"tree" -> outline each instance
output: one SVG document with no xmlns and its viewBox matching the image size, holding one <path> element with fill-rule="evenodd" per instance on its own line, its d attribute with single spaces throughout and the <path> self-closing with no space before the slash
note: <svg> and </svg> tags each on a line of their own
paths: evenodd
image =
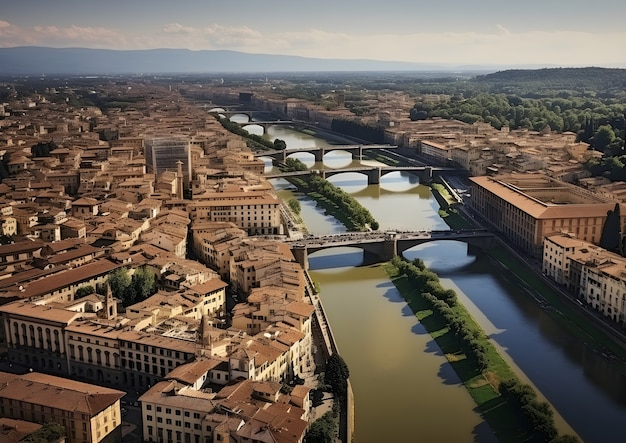
<svg viewBox="0 0 626 443">
<path fill-rule="evenodd" d="M 604 126 L 600 126 L 595 134 L 592 138 L 592 144 L 594 149 L 598 151 L 604 152 L 613 142 L 616 137 L 614 132 L 611 126 L 607 125 L 602 125 Z"/>
<path fill-rule="evenodd" d="M 134 290 L 134 299 L 131 304 L 144 300 L 155 293 L 156 289 L 156 277 L 154 271 L 145 265 L 136 270 L 132 277 L 132 286 Z"/>
<path fill-rule="evenodd" d="M 325 382 L 329 384 L 333 392 L 340 398 L 345 398 L 347 394 L 347 381 L 349 377 L 349 370 L 347 365 L 343 359 L 338 353 L 333 353 L 328 359 L 326 363 L 325 376 Z"/>
<path fill-rule="evenodd" d="M 79 299 L 88 295 L 95 293 L 95 289 L 94 287 L 90 285 L 85 285 L 87 286 L 82 286 L 80 287 L 76 290 L 74 298 Z"/>
<path fill-rule="evenodd" d="M 287 148 L 287 145 L 285 141 L 280 139 L 275 139 L 273 143 L 274 147 L 274 149 L 279 150 L 283 150 Z"/>
<path fill-rule="evenodd" d="M 415 108 L 410 109 L 410 114 L 409 116 L 411 121 L 425 120 L 428 116 L 427 112 L 423 110 L 419 110 Z"/>
<path fill-rule="evenodd" d="M 601 235 L 599 246 L 610 251 L 617 253 L 621 253 L 621 241 L 620 218 L 620 208 L 619 203 L 616 203 L 613 211 L 608 211 Z"/>
<path fill-rule="evenodd" d="M 25 443 L 54 443 L 58 442 L 61 438 L 65 436 L 65 428 L 58 423 L 52 421 L 45 424 L 39 429 L 20 442 Z"/>
<path fill-rule="evenodd" d="M 313 422 L 306 434 L 304 440 L 305 443 L 333 443 L 337 435 L 338 425 L 337 420 L 332 411 L 328 411 L 318 419 Z"/>
<path fill-rule="evenodd" d="M 111 288 L 114 297 L 121 299 L 124 306 L 127 306 L 126 301 L 128 297 L 127 294 L 128 290 L 131 286 L 131 278 L 127 269 L 125 268 L 118 268 L 109 274 L 107 281 Z"/>
<path fill-rule="evenodd" d="M 291 210 L 296 214 L 300 214 L 301 210 L 301 206 L 299 201 L 295 198 L 292 198 L 288 200 L 287 203 Z"/>
</svg>

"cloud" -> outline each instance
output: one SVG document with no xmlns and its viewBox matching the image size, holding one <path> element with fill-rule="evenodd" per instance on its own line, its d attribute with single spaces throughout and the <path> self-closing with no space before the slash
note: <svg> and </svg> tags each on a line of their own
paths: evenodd
<svg viewBox="0 0 626 443">
<path fill-rule="evenodd" d="M 261 33 L 255 30 L 245 26 L 235 27 L 229 27 L 216 24 L 207 27 L 195 28 L 197 27 L 184 26 L 178 23 L 164 25 L 163 31 L 167 36 L 169 41 L 179 47 L 185 47 L 191 49 L 236 49 L 253 46 L 255 41 L 262 39 Z"/>
<path fill-rule="evenodd" d="M 474 31 L 445 32 L 435 31 L 378 33 L 368 28 L 363 34 L 327 31 L 313 28 L 287 32 L 263 32 L 247 26 L 226 26 L 217 24 L 201 27 L 190 26 L 177 22 L 167 23 L 150 31 L 134 29 L 124 32 L 109 28 L 72 25 L 64 27 L 44 26 L 21 28 L 9 22 L 0 20 L 0 46 L 6 47 L 26 45 L 123 49 L 183 48 L 195 50 L 210 49 L 224 49 L 252 53 L 278 54 L 325 58 L 367 59 L 432 63 L 453 65 L 464 64 L 514 65 L 521 64 L 575 66 L 579 65 L 624 66 L 626 59 L 610 42 L 626 41 L 626 31 L 600 32 L 551 30 L 535 31 L 513 31 L 500 24 Z"/>
<path fill-rule="evenodd" d="M 36 37 L 49 45 L 78 45 L 99 48 L 125 49 L 125 47 L 128 43 L 126 36 L 112 29 L 100 27 L 83 27 L 72 25 L 67 27 L 45 26 L 35 26 L 33 29 Z"/>
<path fill-rule="evenodd" d="M 501 33 L 505 35 L 509 35 L 511 34 L 509 30 L 505 27 L 502 25 L 498 24 L 497 23 L 496 28 Z"/>
</svg>

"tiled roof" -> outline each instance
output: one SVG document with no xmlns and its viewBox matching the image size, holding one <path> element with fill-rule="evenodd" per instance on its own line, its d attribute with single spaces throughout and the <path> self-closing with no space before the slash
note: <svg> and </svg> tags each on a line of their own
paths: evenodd
<svg viewBox="0 0 626 443">
<path fill-rule="evenodd" d="M 66 411 L 83 413 L 93 416 L 110 406 L 126 394 L 125 392 L 108 388 L 35 372 L 22 375 L 18 375 L 0 372 L 0 397 L 11 399 L 33 404 L 46 406 Z"/>
</svg>

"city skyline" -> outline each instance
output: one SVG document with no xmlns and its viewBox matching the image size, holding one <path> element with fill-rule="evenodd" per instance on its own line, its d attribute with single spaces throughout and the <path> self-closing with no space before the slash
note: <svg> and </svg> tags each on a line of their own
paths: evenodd
<svg viewBox="0 0 626 443">
<path fill-rule="evenodd" d="M 471 6 L 456 0 L 446 0 L 436 3 L 420 1 L 407 3 L 394 0 L 382 3 L 332 2 L 325 0 L 303 4 L 276 0 L 254 3 L 242 0 L 214 3 L 192 0 L 177 2 L 154 0 L 94 2 L 29 0 L 6 5 L 0 15 L 0 47 L 30 46 L 75 47 L 127 50 L 135 49 L 182 48 L 193 50 L 229 50 L 255 54 L 275 54 L 334 59 L 364 59 L 449 65 L 550 66 L 585 66 L 626 67 L 626 56 L 618 43 L 626 41 L 622 20 L 626 13 L 626 3 L 602 0 L 593 4 L 594 14 L 590 13 L 588 3 L 576 0 L 564 5 L 530 0 L 523 3 L 484 1 Z"/>
</svg>

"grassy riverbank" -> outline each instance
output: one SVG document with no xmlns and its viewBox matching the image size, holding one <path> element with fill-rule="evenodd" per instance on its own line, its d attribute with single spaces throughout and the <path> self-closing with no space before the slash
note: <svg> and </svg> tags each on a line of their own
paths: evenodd
<svg viewBox="0 0 626 443">
<path fill-rule="evenodd" d="M 390 262 L 384 265 L 384 269 L 414 314 L 436 342 L 478 406 L 483 416 L 501 442 L 545 442 L 543 434 L 531 425 L 523 413 L 517 400 L 500 394 L 500 383 L 512 381 L 517 384 L 521 384 L 516 375 L 469 313 L 461 303 L 454 303 L 449 308 L 457 322 L 462 322 L 468 332 L 484 352 L 481 369 L 476 359 L 467 355 L 467 338 L 453 332 L 447 319 L 433 308 L 432 302 L 428 300 L 409 278 Z M 546 404 L 538 404 L 540 410 L 549 410 Z"/>
<path fill-rule="evenodd" d="M 505 245 L 502 244 L 485 252 L 494 265 L 506 269 L 506 278 L 526 290 L 529 295 L 534 297 L 540 305 L 544 306 L 548 315 L 597 352 L 615 360 L 620 366 L 620 371 L 626 375 L 626 345 L 613 337 L 607 329 L 600 326 L 579 308 L 548 283 Z M 431 189 L 440 206 L 440 214 L 451 229 L 470 229 L 475 227 L 454 209 L 456 203 L 443 186 L 435 184 Z"/>
</svg>

